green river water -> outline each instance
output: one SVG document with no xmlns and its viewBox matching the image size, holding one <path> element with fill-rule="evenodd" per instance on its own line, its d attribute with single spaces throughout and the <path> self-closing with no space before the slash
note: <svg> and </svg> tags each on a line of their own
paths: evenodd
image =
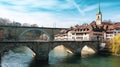
<svg viewBox="0 0 120 67">
<path fill-rule="evenodd" d="M 34 67 L 120 67 L 120 57 L 112 56 L 102 56 L 98 55 L 100 56 L 96 55 L 98 56 L 88 57 L 90 58 L 85 58 L 73 57 L 66 59 L 63 60 L 63 62 L 60 62 L 56 63 L 55 61 L 55 64 L 50 64 L 44 63 L 44 64 L 39 62 L 34 65 Z M 57 59 L 58 60 L 61 58 Z"/>
</svg>

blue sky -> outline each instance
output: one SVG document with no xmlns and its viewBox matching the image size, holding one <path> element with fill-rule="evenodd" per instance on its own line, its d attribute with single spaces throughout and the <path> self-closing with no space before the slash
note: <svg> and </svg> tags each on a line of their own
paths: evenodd
<svg viewBox="0 0 120 67">
<path fill-rule="evenodd" d="M 73 26 L 77 24 L 90 23 L 96 19 L 96 14 L 98 11 L 98 1 L 96 0 L 0 0 L 0 17 L 5 18 L 7 18 L 11 20 L 12 21 L 16 21 L 21 23 L 38 24 L 39 26 L 50 27 L 56 26 L 57 27 L 68 27 Z M 110 20 L 114 22 L 120 21 L 120 0 L 101 0 L 101 11 L 103 15 L 103 20 Z"/>
</svg>

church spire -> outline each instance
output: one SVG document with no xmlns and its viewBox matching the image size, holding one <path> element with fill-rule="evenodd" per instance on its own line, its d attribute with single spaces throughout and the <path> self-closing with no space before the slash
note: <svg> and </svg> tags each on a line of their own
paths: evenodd
<svg viewBox="0 0 120 67">
<path fill-rule="evenodd" d="M 99 1 L 98 10 L 98 14 L 101 14 L 100 5 L 100 0 Z"/>
<path fill-rule="evenodd" d="M 100 8 L 100 0 L 98 0 L 99 4 L 98 2 L 98 12 L 96 16 L 96 24 L 99 25 L 102 23 L 102 14 Z"/>
</svg>

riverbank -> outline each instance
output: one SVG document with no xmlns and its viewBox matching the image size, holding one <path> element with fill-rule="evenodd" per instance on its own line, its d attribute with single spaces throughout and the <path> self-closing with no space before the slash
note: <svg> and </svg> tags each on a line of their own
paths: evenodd
<svg viewBox="0 0 120 67">
<path fill-rule="evenodd" d="M 120 56 L 120 54 L 111 54 L 114 56 Z"/>
<path fill-rule="evenodd" d="M 109 51 L 108 48 L 106 48 L 104 49 L 99 51 L 98 54 L 103 55 L 107 55 L 116 56 L 120 56 L 120 54 L 115 54 Z"/>
</svg>

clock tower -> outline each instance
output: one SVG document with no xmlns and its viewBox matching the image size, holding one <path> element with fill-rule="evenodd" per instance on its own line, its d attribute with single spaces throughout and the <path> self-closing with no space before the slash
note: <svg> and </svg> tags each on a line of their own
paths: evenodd
<svg viewBox="0 0 120 67">
<path fill-rule="evenodd" d="M 98 12 L 96 15 L 96 25 L 101 25 L 102 21 L 102 14 L 100 8 L 100 2 L 99 0 Z"/>
</svg>

